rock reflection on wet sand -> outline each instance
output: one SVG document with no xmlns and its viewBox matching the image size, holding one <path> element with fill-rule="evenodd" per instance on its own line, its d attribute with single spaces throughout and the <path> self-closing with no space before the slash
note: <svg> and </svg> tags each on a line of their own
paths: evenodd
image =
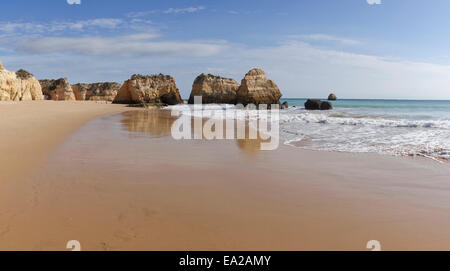
<svg viewBox="0 0 450 271">
<path fill-rule="evenodd" d="M 121 121 L 123 129 L 131 133 L 135 136 L 141 136 L 153 138 L 168 137 L 172 138 L 171 133 L 172 126 L 177 119 L 177 117 L 173 117 L 170 110 L 150 109 L 151 110 L 131 111 L 123 113 L 123 118 Z M 254 154 L 260 152 L 262 141 L 258 132 L 256 139 L 250 139 L 249 133 L 248 123 L 246 123 L 245 139 L 233 139 L 238 147 L 245 153 L 252 153 Z M 193 117 L 191 120 L 191 129 L 192 141 L 195 138 L 200 138 L 204 141 L 213 141 L 218 139 L 210 140 L 206 139 L 203 129 L 195 129 L 194 124 L 195 122 Z M 233 127 L 227 126 L 226 120 L 223 122 L 224 132 L 224 139 L 227 131 L 234 129 L 234 138 L 237 138 L 237 128 L 235 123 Z M 202 119 L 202 126 L 203 128 L 207 120 L 208 119 Z M 197 135 L 201 132 L 201 136 Z M 214 132 L 215 127 L 213 127 Z"/>
<path fill-rule="evenodd" d="M 173 123 L 175 122 L 176 118 L 171 116 L 171 112 L 167 110 L 149 109 L 151 110 L 131 111 L 123 113 L 123 118 L 121 121 L 124 129 L 128 131 L 137 133 L 142 134 L 149 137 L 163 137 L 171 135 L 171 128 Z"/>
</svg>

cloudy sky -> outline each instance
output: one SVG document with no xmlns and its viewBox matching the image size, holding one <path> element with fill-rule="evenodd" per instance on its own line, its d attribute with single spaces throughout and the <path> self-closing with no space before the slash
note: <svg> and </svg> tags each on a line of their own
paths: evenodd
<svg viewBox="0 0 450 271">
<path fill-rule="evenodd" d="M 27 69 L 40 78 L 68 77 L 70 83 L 106 81 L 122 82 L 135 73 L 147 74 L 164 73 L 173 75 L 176 79 L 182 95 L 188 97 L 194 77 L 203 72 L 211 73 L 240 80 L 247 71 L 254 67 L 262 68 L 279 86 L 285 97 L 326 97 L 331 90 L 343 98 L 397 98 L 420 99 L 450 99 L 450 0 L 275 0 L 167 0 L 163 1 L 145 0 L 16 0 L 1 2 L 0 35 L 0 59 L 9 70 Z"/>
</svg>

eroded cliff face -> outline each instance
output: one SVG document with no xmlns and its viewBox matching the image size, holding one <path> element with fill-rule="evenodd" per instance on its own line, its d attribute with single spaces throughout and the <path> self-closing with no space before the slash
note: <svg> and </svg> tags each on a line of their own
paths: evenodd
<svg viewBox="0 0 450 271">
<path fill-rule="evenodd" d="M 0 101 L 19 101 L 38 100 L 42 100 L 43 96 L 41 87 L 37 79 L 30 73 L 24 70 L 20 70 L 16 72 L 7 71 L 3 66 L 0 61 Z"/>
<path fill-rule="evenodd" d="M 152 75 L 148 76 L 138 75 L 133 75 L 130 80 L 125 81 L 114 100 L 113 103 L 136 104 L 142 103 L 157 104 L 166 104 L 171 105 L 183 103 L 174 78 L 168 75 L 158 74 L 160 75 Z"/>
<path fill-rule="evenodd" d="M 189 104 L 193 104 L 195 96 L 202 96 L 202 103 L 207 104 L 207 103 L 230 104 L 236 104 L 236 94 L 239 87 L 239 83 L 233 79 L 216 76 L 209 74 L 201 74 L 195 79 L 190 96 L 189 100 Z"/>
<path fill-rule="evenodd" d="M 46 99 L 58 101 L 72 101 L 76 100 L 75 95 L 73 91 L 71 86 L 68 81 L 67 78 L 59 78 L 61 79 L 54 80 L 50 80 L 46 79 L 42 80 L 38 80 L 41 85 L 43 93 Z"/>
<path fill-rule="evenodd" d="M 78 84 L 72 85 L 72 89 L 74 93 L 76 100 L 81 100 L 102 101 L 108 101 L 112 102 L 116 96 L 121 86 L 119 83 L 111 82 L 100 82 L 102 83 L 84 84 Z"/>
<path fill-rule="evenodd" d="M 260 104 L 265 104 L 269 105 L 274 104 L 279 104 L 279 101 L 282 95 L 278 87 L 272 80 L 268 80 L 264 71 L 260 69 L 251 69 L 245 76 L 242 80 L 239 88 L 237 92 L 237 103 L 245 105 L 250 104 L 254 104 L 258 106 Z"/>
</svg>

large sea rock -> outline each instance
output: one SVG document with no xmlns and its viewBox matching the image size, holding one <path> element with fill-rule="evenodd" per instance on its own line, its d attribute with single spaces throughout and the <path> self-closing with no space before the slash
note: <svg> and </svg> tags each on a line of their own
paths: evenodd
<svg viewBox="0 0 450 271">
<path fill-rule="evenodd" d="M 80 100 L 85 101 L 83 100 L 98 101 L 107 101 L 112 102 L 116 96 L 121 86 L 119 83 L 111 82 L 100 82 L 102 83 L 84 84 L 80 83 L 78 84 L 72 85 L 72 89 L 74 93 L 76 100 Z"/>
<path fill-rule="evenodd" d="M 7 71 L 3 66 L 0 61 L 0 101 L 18 101 L 39 100 L 43 100 L 43 96 L 41 87 L 38 80 L 30 73 L 24 70 L 20 70 L 16 72 Z"/>
<path fill-rule="evenodd" d="M 138 75 L 134 75 L 128 80 L 124 82 L 112 103 L 133 104 L 147 103 L 152 104 L 162 104 L 173 105 L 183 103 L 183 101 L 181 97 L 174 78 L 168 75 L 158 74 L 160 75 L 152 75 L 148 76 Z"/>
<path fill-rule="evenodd" d="M 229 104 L 236 104 L 237 91 L 240 85 L 236 80 L 228 78 L 224 78 L 219 76 L 215 76 L 210 74 L 200 74 L 195 80 L 193 84 L 192 89 L 188 103 L 193 105 L 195 96 L 202 96 L 202 103 L 206 104 L 210 103 Z"/>
<path fill-rule="evenodd" d="M 245 105 L 250 104 L 254 104 L 258 106 L 260 104 L 266 104 L 268 105 L 277 104 L 281 103 L 279 101 L 282 95 L 278 87 L 272 80 L 268 80 L 264 71 L 260 69 L 251 69 L 245 76 L 242 80 L 239 88 L 237 92 L 237 103 Z"/>
<path fill-rule="evenodd" d="M 45 96 L 46 99 L 58 101 L 72 101 L 76 100 L 75 95 L 73 91 L 71 86 L 68 81 L 67 78 L 59 78 L 61 79 L 53 80 L 47 80 L 49 79 L 39 80 L 39 82 L 42 87 L 42 91 Z"/>
<path fill-rule="evenodd" d="M 308 99 L 305 103 L 305 109 L 308 110 L 329 110 L 333 109 L 332 105 L 331 103 L 327 101 L 323 101 L 314 99 Z"/>
</svg>

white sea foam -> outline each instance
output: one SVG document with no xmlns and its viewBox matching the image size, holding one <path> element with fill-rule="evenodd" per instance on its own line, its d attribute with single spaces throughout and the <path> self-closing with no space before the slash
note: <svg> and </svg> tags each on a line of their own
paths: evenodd
<svg viewBox="0 0 450 271">
<path fill-rule="evenodd" d="M 450 159 L 450 119 L 409 119 L 391 115 L 387 116 L 379 114 L 362 114 L 354 110 L 342 108 L 329 111 L 307 111 L 299 107 L 291 107 L 286 110 L 280 110 L 280 139 L 284 144 L 305 149 L 346 152 L 372 152 L 396 155 L 419 155 L 439 159 Z M 256 111 L 246 114 L 235 114 L 239 112 L 234 105 L 204 105 L 202 112 L 195 111 L 193 105 L 181 105 L 167 108 L 179 111 L 183 114 L 195 117 L 222 118 L 262 118 Z M 224 109 L 228 110 L 228 114 L 217 114 Z"/>
</svg>

